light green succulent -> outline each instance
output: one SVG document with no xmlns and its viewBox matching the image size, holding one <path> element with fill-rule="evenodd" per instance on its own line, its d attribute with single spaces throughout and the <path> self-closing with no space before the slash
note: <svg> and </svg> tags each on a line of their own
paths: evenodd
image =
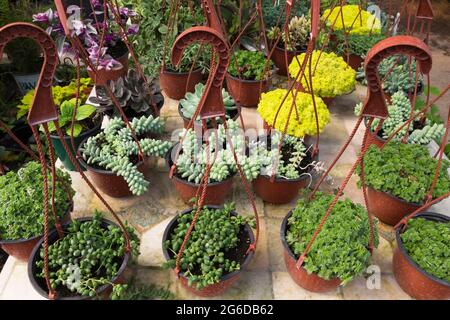
<svg viewBox="0 0 450 320">
<path fill-rule="evenodd" d="M 202 83 L 198 83 L 195 87 L 194 93 L 190 92 L 186 92 L 185 98 L 180 100 L 181 110 L 183 116 L 191 120 L 197 108 L 201 98 L 205 89 L 205 85 Z M 229 112 L 237 109 L 237 107 L 234 100 L 225 89 L 222 89 L 222 96 L 227 118 L 229 118 Z M 200 120 L 200 116 L 198 116 L 196 120 Z"/>
</svg>

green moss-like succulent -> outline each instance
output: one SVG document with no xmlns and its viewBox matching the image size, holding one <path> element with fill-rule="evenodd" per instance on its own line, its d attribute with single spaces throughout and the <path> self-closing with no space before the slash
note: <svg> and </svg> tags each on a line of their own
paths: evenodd
<svg viewBox="0 0 450 320">
<path fill-rule="evenodd" d="M 361 205 L 355 204 L 348 199 L 338 201 L 306 256 L 303 267 L 309 274 L 313 273 L 326 280 L 338 278 L 345 284 L 364 272 L 370 263 L 370 253 L 367 248 L 370 237 L 370 231 L 367 211 Z M 294 254 L 298 257 L 302 254 L 333 199 L 334 195 L 325 194 L 321 192 L 317 192 L 312 200 L 300 199 L 292 212 L 292 216 L 288 220 L 286 238 L 287 242 Z M 377 228 L 374 224 L 374 245 L 378 246 Z"/>
<path fill-rule="evenodd" d="M 40 164 L 36 162 L 30 162 L 16 172 L 10 171 L 5 175 L 0 177 L 0 239 L 5 240 L 13 240 L 26 239 L 43 234 L 44 228 L 44 186 L 43 177 Z M 74 191 L 71 187 L 71 180 L 69 175 L 58 169 L 55 192 L 55 211 L 58 217 L 62 217 L 67 213 L 71 206 L 71 201 Z M 50 200 L 52 180 L 50 172 L 48 170 L 48 191 Z M 54 222 L 51 210 L 49 208 L 49 215 L 50 227 L 52 227 Z M 63 187 L 66 185 L 67 189 Z"/>
<path fill-rule="evenodd" d="M 364 158 L 364 172 L 366 185 L 374 189 L 391 194 L 411 203 L 422 203 L 426 195 L 429 190 L 434 177 L 437 166 L 437 160 L 431 156 L 426 148 L 420 145 L 412 144 L 405 144 L 398 142 L 389 142 L 382 150 L 373 145 L 369 147 Z M 450 179 L 447 171 L 450 166 L 450 161 L 443 160 L 436 185 L 433 192 L 433 199 L 450 192 Z M 360 167 L 357 172 L 360 173 Z"/>
<path fill-rule="evenodd" d="M 408 226 L 406 230 L 401 236 L 403 244 L 408 255 L 425 271 L 429 274 L 450 283 L 450 223 L 441 223 L 428 220 L 419 217 L 412 219 L 408 222 Z"/>
<path fill-rule="evenodd" d="M 273 62 L 271 60 L 268 62 L 267 71 L 265 70 L 266 60 L 265 55 L 261 52 L 257 51 L 253 51 L 239 50 L 232 55 L 228 69 L 228 72 L 234 77 L 240 77 L 246 80 L 263 80 L 267 79 L 268 75 L 272 70 L 273 66 Z"/>
</svg>

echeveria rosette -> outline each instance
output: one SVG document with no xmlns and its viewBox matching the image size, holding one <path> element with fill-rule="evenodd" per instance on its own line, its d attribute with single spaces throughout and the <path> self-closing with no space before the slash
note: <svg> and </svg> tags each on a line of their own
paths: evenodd
<svg viewBox="0 0 450 320">
<path fill-rule="evenodd" d="M 289 94 L 283 104 L 277 116 L 276 115 L 278 109 L 283 99 L 288 92 L 286 89 L 276 89 L 262 94 L 257 110 L 262 118 L 272 127 L 275 121 L 275 128 L 279 131 L 283 132 L 288 118 L 290 109 L 293 102 L 293 93 Z M 310 94 L 299 92 L 296 97 L 296 104 L 298 112 L 299 120 L 297 120 L 295 110 L 292 111 L 286 133 L 296 137 L 303 137 L 306 135 L 313 135 L 317 134 L 317 128 L 313 102 Z M 319 133 L 323 131 L 324 127 L 331 121 L 330 113 L 322 99 L 319 97 L 315 97 L 319 127 Z"/>
<path fill-rule="evenodd" d="M 344 60 L 343 58 L 333 53 L 322 52 L 315 50 L 312 55 L 312 67 L 315 71 L 312 80 L 312 85 L 314 94 L 320 97 L 329 98 L 335 97 L 349 92 L 355 89 L 356 81 L 356 71 L 351 68 Z M 305 58 L 306 54 L 304 53 L 297 56 L 297 59 L 294 58 L 289 66 L 289 74 L 295 79 Z M 304 75 L 302 78 L 301 84 L 306 91 L 309 86 L 309 58 Z"/>
<path fill-rule="evenodd" d="M 322 20 L 326 20 L 326 25 L 333 28 L 335 30 L 340 30 L 344 29 L 351 34 L 367 35 L 372 34 L 377 34 L 381 33 L 381 23 L 379 19 L 366 10 L 361 10 L 361 14 L 359 14 L 360 10 L 359 5 L 346 5 L 342 6 L 337 5 L 330 13 L 330 9 L 326 9 L 322 15 Z M 342 23 L 342 15 L 344 20 Z"/>
<path fill-rule="evenodd" d="M 370 146 L 365 155 L 364 160 L 364 168 L 365 182 L 367 186 L 379 191 L 388 193 L 392 195 L 400 198 L 410 203 L 422 203 L 429 190 L 435 175 L 435 171 L 437 167 L 437 160 L 430 155 L 427 148 L 423 146 L 415 144 L 404 144 L 400 142 L 391 141 L 381 150 L 374 145 Z M 448 169 L 450 166 L 450 161 L 443 160 L 441 166 L 437 182 L 433 192 L 433 199 L 450 192 L 450 179 L 448 173 Z M 356 172 L 360 173 L 360 167 Z"/>
<path fill-rule="evenodd" d="M 367 212 L 362 205 L 353 203 L 349 198 L 337 202 L 331 213 L 307 254 L 303 267 L 309 274 L 313 273 L 326 280 L 338 278 L 345 284 L 363 273 L 370 264 L 370 253 L 367 248 L 370 237 L 370 230 Z M 317 192 L 312 200 L 308 201 L 306 197 L 299 200 L 288 221 L 286 240 L 293 253 L 298 257 L 305 251 L 306 247 L 333 199 L 334 195 Z M 377 226 L 375 222 L 374 227 L 374 246 L 378 246 Z"/>
<path fill-rule="evenodd" d="M 43 234 L 44 228 L 44 198 L 43 194 L 44 186 L 40 163 L 34 162 L 30 162 L 16 172 L 10 171 L 5 175 L 0 177 L 0 239 L 5 240 L 11 240 L 28 239 Z M 57 176 L 55 192 L 55 211 L 58 217 L 64 216 L 68 211 L 71 205 L 72 196 L 76 193 L 71 187 L 71 179 L 69 175 L 61 170 L 57 169 Z M 49 223 L 51 229 L 54 222 L 51 210 L 51 206 L 49 206 Z M 49 200 L 51 193 L 51 175 L 48 171 L 48 176 Z M 63 184 L 67 185 L 66 189 Z"/>
</svg>

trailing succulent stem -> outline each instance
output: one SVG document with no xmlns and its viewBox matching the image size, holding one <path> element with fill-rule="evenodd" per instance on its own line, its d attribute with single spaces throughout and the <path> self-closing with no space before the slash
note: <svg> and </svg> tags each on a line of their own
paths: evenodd
<svg viewBox="0 0 450 320">
<path fill-rule="evenodd" d="M 89 138 L 85 144 L 80 149 L 83 159 L 89 164 L 95 164 L 102 168 L 109 170 L 124 178 L 134 195 L 141 195 L 147 191 L 149 183 L 141 172 L 138 171 L 137 164 L 139 149 L 133 138 L 131 130 L 126 125 L 121 118 L 113 118 L 105 129 L 95 136 Z M 170 142 L 145 137 L 149 134 L 161 134 L 164 129 L 164 122 L 159 118 L 155 118 L 151 115 L 147 117 L 134 118 L 130 123 L 138 138 L 141 149 L 145 156 L 152 156 L 163 157 L 171 146 Z"/>
</svg>

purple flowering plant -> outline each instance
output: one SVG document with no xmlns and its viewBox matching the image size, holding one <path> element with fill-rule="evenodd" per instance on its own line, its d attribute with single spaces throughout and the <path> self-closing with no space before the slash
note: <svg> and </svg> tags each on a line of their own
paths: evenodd
<svg viewBox="0 0 450 320">
<path fill-rule="evenodd" d="M 99 69 L 103 69 L 110 70 L 122 64 L 115 59 L 120 57 L 114 55 L 114 48 L 123 42 L 120 32 L 120 27 L 115 18 L 115 13 L 118 12 L 120 17 L 120 23 L 124 27 L 127 36 L 132 36 L 137 34 L 140 27 L 136 24 L 128 24 L 136 15 L 135 11 L 126 7 L 117 8 L 109 3 L 102 4 L 100 0 L 91 0 L 94 9 L 89 17 L 82 17 L 82 9 L 78 6 L 72 5 L 67 8 L 68 26 L 72 36 L 77 36 L 83 44 L 89 56 L 89 61 Z M 56 11 L 49 9 L 45 12 L 33 15 L 33 21 L 46 27 L 46 31 L 60 41 L 64 42 L 63 49 L 63 53 L 69 51 L 76 55 L 76 53 L 65 40 L 65 34 L 63 26 Z M 104 18 L 99 20 L 98 16 Z"/>
</svg>

